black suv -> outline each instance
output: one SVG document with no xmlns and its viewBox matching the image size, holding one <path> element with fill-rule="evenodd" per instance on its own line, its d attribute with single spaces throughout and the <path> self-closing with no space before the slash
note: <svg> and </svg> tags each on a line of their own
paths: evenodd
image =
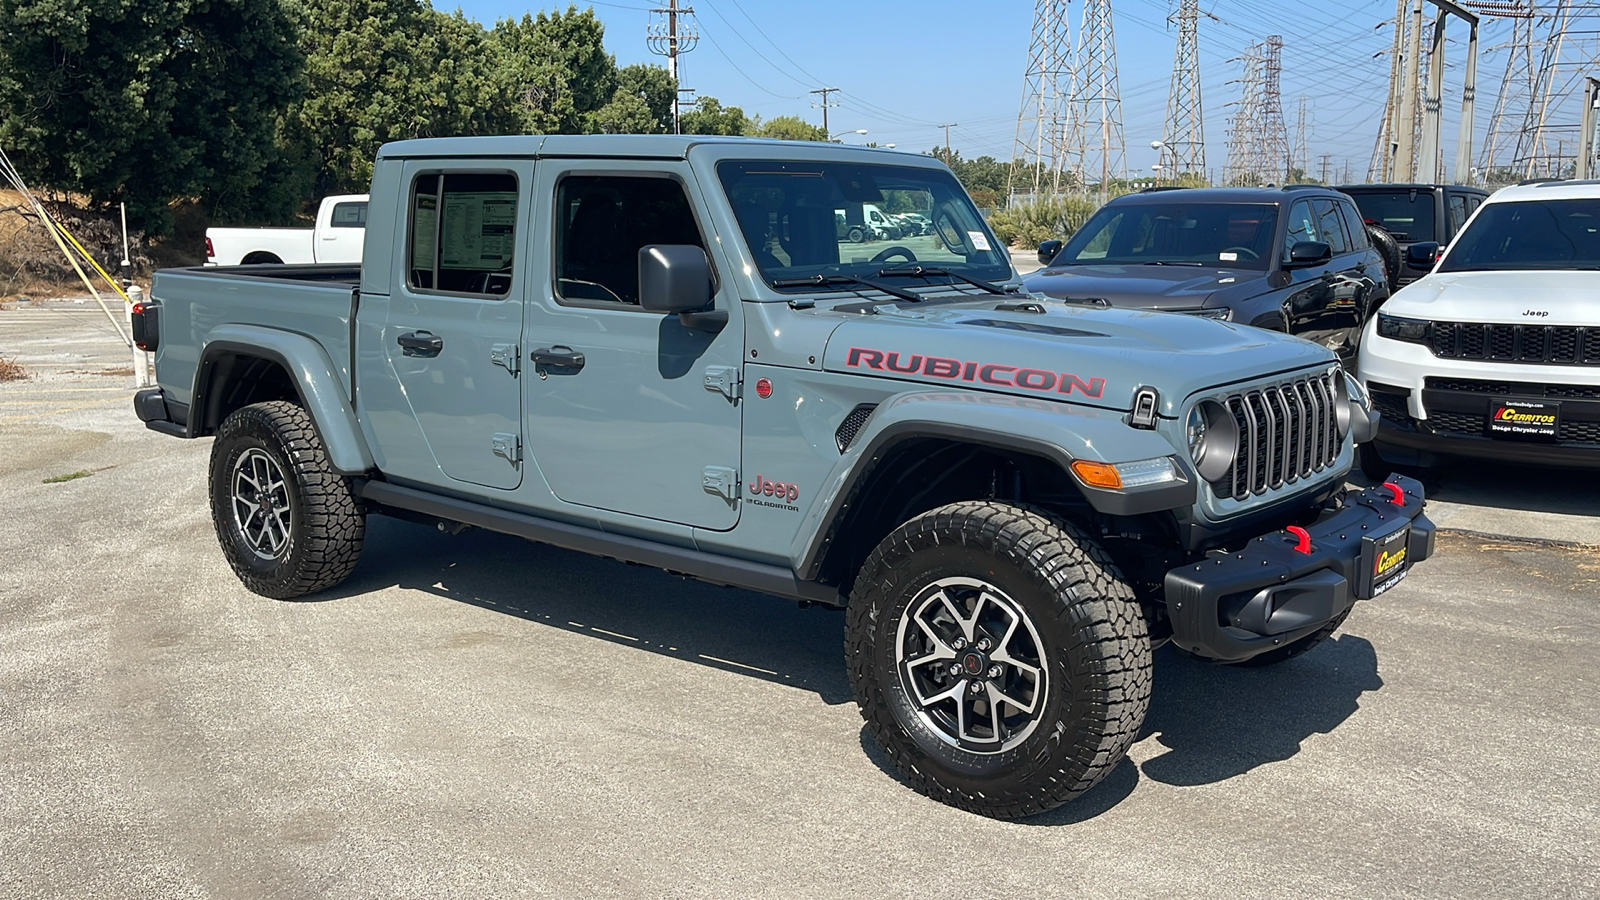
<svg viewBox="0 0 1600 900">
<path fill-rule="evenodd" d="M 1431 242 L 1444 249 L 1489 194 L 1485 189 L 1455 185 L 1424 184 L 1362 184 L 1341 186 L 1336 189 L 1354 198 L 1366 224 L 1382 227 L 1397 242 L 1402 258 L 1411 244 Z M 1434 259 L 1406 259 L 1390 285 L 1395 291 L 1430 272 Z"/>
<path fill-rule="evenodd" d="M 1184 312 L 1291 333 L 1319 342 L 1345 356 L 1353 353 L 1361 325 L 1389 295 L 1385 258 L 1375 247 L 1351 197 L 1318 185 L 1278 188 L 1153 189 L 1116 198 L 1097 211 L 1068 241 L 1042 242 L 1038 257 L 1047 267 L 1024 278 L 1028 290 L 1059 298 L 1117 306 Z"/>
</svg>

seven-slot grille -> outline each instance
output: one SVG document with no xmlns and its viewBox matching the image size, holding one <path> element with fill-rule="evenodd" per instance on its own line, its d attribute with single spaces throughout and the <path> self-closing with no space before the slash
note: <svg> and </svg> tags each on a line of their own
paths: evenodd
<svg viewBox="0 0 1600 900">
<path fill-rule="evenodd" d="M 1243 500 L 1323 471 L 1337 460 L 1341 445 L 1337 424 L 1338 380 L 1343 374 L 1336 369 L 1279 384 L 1259 387 L 1228 396 L 1220 401 L 1235 418 L 1239 432 L 1239 449 L 1229 470 L 1211 485 L 1217 496 Z"/>
<path fill-rule="evenodd" d="M 1451 359 L 1469 359 L 1557 365 L 1600 365 L 1600 329 L 1571 326 L 1434 322 L 1429 330 L 1428 344 L 1435 357 Z"/>
</svg>

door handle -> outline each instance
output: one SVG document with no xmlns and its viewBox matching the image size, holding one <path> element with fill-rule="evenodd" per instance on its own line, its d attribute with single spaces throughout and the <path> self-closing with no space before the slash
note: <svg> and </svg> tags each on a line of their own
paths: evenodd
<svg viewBox="0 0 1600 900">
<path fill-rule="evenodd" d="M 404 355 L 410 357 L 424 357 L 429 358 L 438 356 L 443 347 L 443 339 L 426 331 L 414 331 L 397 336 L 397 344 L 403 348 Z"/>
<path fill-rule="evenodd" d="M 556 368 L 576 370 L 581 369 L 585 365 L 586 359 L 583 353 L 561 345 L 533 350 L 530 354 L 530 360 L 536 364 Z"/>
</svg>

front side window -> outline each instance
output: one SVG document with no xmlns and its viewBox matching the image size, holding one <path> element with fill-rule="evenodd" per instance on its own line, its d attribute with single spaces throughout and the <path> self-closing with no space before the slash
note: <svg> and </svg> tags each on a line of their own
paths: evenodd
<svg viewBox="0 0 1600 900">
<path fill-rule="evenodd" d="M 569 176 L 562 179 L 557 187 L 556 220 L 556 260 L 557 298 L 563 301 L 595 302 L 637 308 L 639 303 L 639 250 L 650 245 L 705 245 L 683 186 L 674 178 L 645 176 Z"/>
<path fill-rule="evenodd" d="M 1468 215 L 1466 197 L 1460 194 L 1453 194 L 1448 197 L 1448 213 L 1450 233 L 1454 234 L 1464 225 Z"/>
<path fill-rule="evenodd" d="M 1584 269 L 1600 269 L 1600 199 L 1572 199 L 1564 200 L 1510 201 L 1485 205 L 1456 239 L 1437 271 Z"/>
<path fill-rule="evenodd" d="M 1267 265 L 1278 217 L 1274 206 L 1262 204 L 1184 202 L 1178 199 L 1158 202 L 1147 201 L 1102 207 L 1077 231 L 1054 260 L 1051 266 L 1096 265 L 1186 265 L 1263 270 Z"/>
<path fill-rule="evenodd" d="M 1289 259 L 1290 251 L 1295 244 L 1305 241 L 1321 242 L 1323 239 L 1317 218 L 1310 203 L 1304 199 L 1294 203 L 1290 210 L 1283 250 L 1283 259 Z"/>
<path fill-rule="evenodd" d="M 407 283 L 414 289 L 458 293 L 504 296 L 510 292 L 517 206 L 517 181 L 510 173 L 445 173 L 421 175 L 414 181 L 408 211 Z"/>
<path fill-rule="evenodd" d="M 718 163 L 718 175 L 753 258 L 766 282 L 839 275 L 874 278 L 880 271 L 924 264 L 985 280 L 1005 280 L 1011 276 L 1010 258 L 952 175 L 944 170 L 898 165 L 867 165 L 814 161 L 729 161 Z M 908 212 L 923 216 L 933 225 L 931 229 L 904 227 L 895 217 Z"/>
<path fill-rule="evenodd" d="M 330 226 L 336 228 L 365 228 L 367 221 L 367 215 L 368 203 L 364 201 L 335 204 L 331 216 Z"/>
<path fill-rule="evenodd" d="M 1318 216 L 1319 231 L 1323 241 L 1329 244 L 1332 255 L 1346 254 L 1351 249 L 1345 233 L 1341 214 L 1336 203 L 1325 198 L 1315 202 L 1314 207 Z"/>
</svg>

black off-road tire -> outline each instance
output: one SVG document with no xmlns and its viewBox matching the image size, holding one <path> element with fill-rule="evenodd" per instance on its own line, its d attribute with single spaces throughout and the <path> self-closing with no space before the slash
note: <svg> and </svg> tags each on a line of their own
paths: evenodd
<svg viewBox="0 0 1600 900">
<path fill-rule="evenodd" d="M 1388 231 L 1379 226 L 1369 224 L 1364 228 L 1372 244 L 1383 258 L 1388 285 L 1391 291 L 1398 289 L 1403 262 L 1403 256 L 1398 243 Z"/>
<path fill-rule="evenodd" d="M 1317 631 L 1286 646 L 1268 651 L 1246 660 L 1233 664 L 1247 668 L 1256 668 L 1274 665 L 1304 654 L 1318 645 L 1340 628 L 1352 610 L 1348 608 Z"/>
<path fill-rule="evenodd" d="M 291 402 L 273 401 L 243 407 L 226 418 L 218 430 L 211 453 L 209 484 L 213 524 L 224 555 L 243 584 L 252 592 L 275 599 L 289 599 L 325 590 L 342 582 L 356 566 L 364 542 L 365 518 L 348 479 L 334 471 L 308 412 Z M 262 506 L 286 522 L 279 546 L 253 547 L 250 532 L 264 535 L 256 543 L 270 546 L 280 532 L 268 534 L 241 525 L 241 512 L 236 512 L 237 493 L 251 493 L 238 479 L 242 462 L 270 472 L 275 463 L 282 484 Z M 259 524 L 261 514 L 242 513 L 248 523 Z"/>
<path fill-rule="evenodd" d="M 1142 725 L 1152 692 L 1151 647 L 1145 618 L 1129 585 L 1103 550 L 1076 527 L 1033 510 L 987 500 L 947 505 L 915 517 L 885 538 L 862 565 L 849 601 L 846 631 L 847 668 L 858 705 L 872 735 L 906 780 L 931 798 L 986 816 L 1009 820 L 1042 812 L 1069 801 L 1094 786 L 1121 762 Z M 932 652 L 901 659 L 910 634 L 901 620 L 937 603 L 926 598 L 942 584 L 971 579 L 997 591 L 1025 616 L 1037 639 L 1044 689 L 1034 692 L 1032 725 L 1010 730 L 1010 738 L 979 753 L 961 745 L 929 719 L 910 685 L 917 659 L 933 658 Z M 1018 653 L 1014 643 L 993 650 L 994 661 Z"/>
</svg>

